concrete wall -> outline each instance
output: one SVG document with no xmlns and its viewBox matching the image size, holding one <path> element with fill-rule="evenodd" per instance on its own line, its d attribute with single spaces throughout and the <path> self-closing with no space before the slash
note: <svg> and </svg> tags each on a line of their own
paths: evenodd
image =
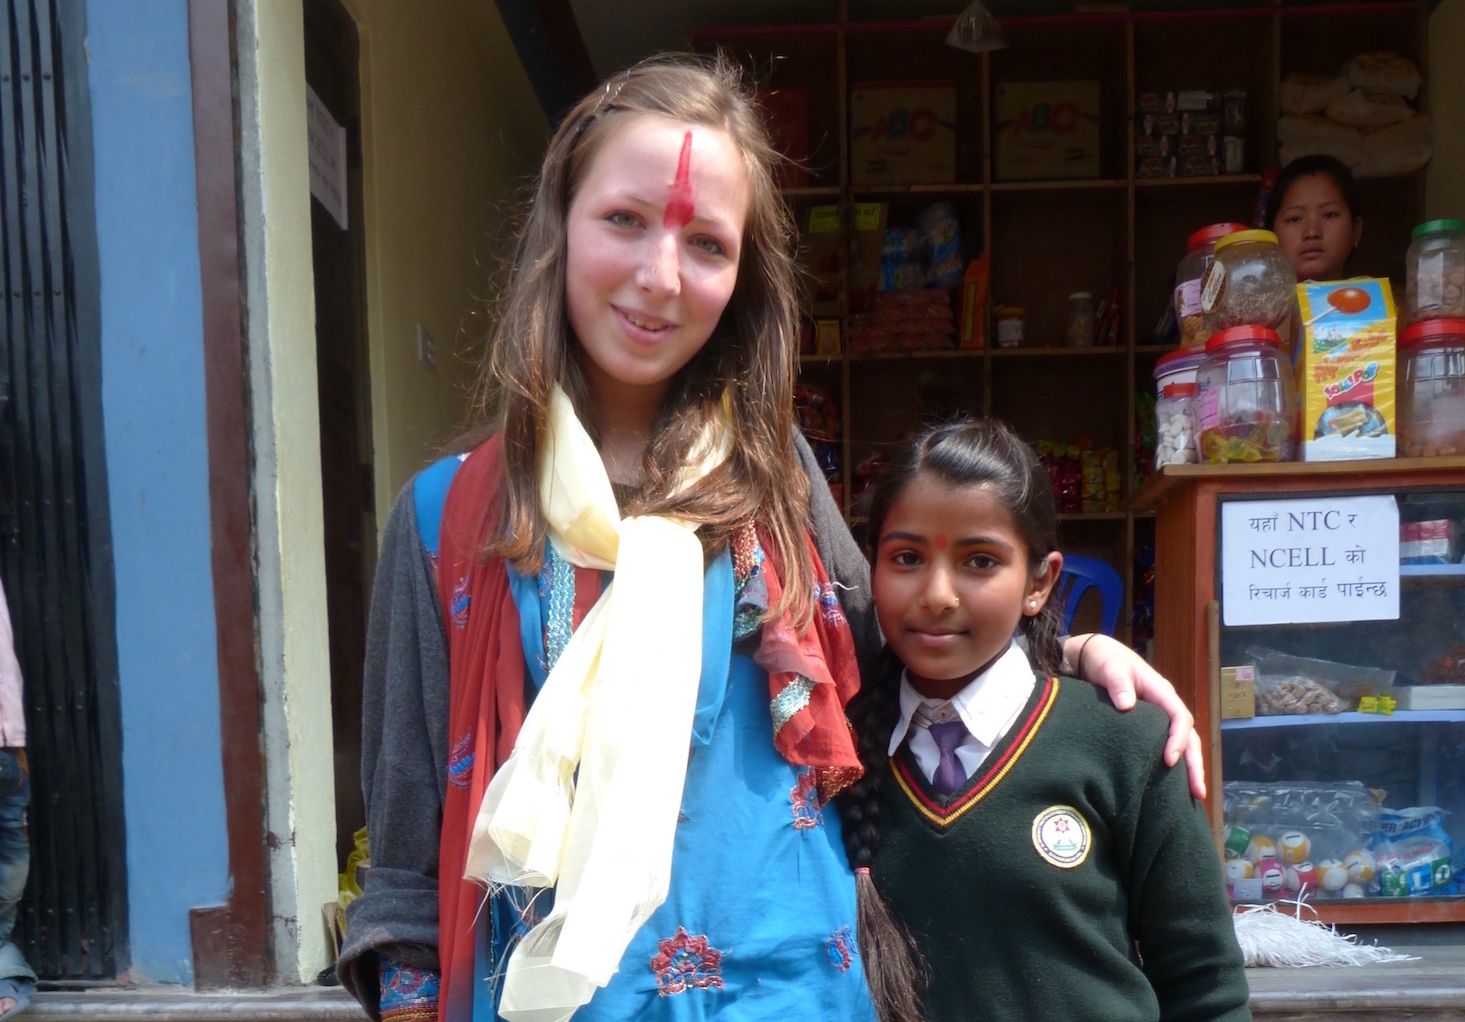
<svg viewBox="0 0 1465 1022">
<path fill-rule="evenodd" d="M 237 0 L 241 221 L 245 258 L 250 390 L 253 420 L 253 486 L 256 516 L 260 654 L 274 960 L 281 983 L 308 982 L 330 961 L 320 907 L 336 899 L 334 765 L 324 563 L 318 392 L 306 123 L 303 16 L 300 0 Z"/>
<path fill-rule="evenodd" d="M 212 580 L 191 95 L 185 0 L 89 0 L 87 14 L 101 295 L 102 395 L 114 549 L 131 950 L 135 978 L 182 984 L 192 981 L 188 910 L 225 901 L 229 885 L 220 749 L 219 696 Z"/>
<path fill-rule="evenodd" d="M 1428 67 L 1426 76 L 1430 110 L 1435 122 L 1435 152 L 1426 174 L 1426 214 L 1428 218 L 1465 217 L 1465 60 L 1460 59 L 1465 50 L 1465 0 L 1443 0 L 1428 17 Z"/>
<path fill-rule="evenodd" d="M 367 302 L 377 517 L 379 527 L 399 486 L 461 428 L 465 394 L 473 376 L 485 323 L 485 305 L 506 233 L 505 221 L 538 164 L 546 137 L 546 123 L 494 5 L 473 0 L 443 0 L 430 4 L 405 4 L 392 0 L 345 0 L 360 32 L 361 58 L 365 226 L 367 233 Z M 425 327 L 437 344 L 435 369 L 417 358 L 417 326 Z"/>
</svg>

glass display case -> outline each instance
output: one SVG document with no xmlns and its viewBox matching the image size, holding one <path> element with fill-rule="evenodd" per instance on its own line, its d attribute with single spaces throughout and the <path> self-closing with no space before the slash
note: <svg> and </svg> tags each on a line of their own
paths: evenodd
<svg viewBox="0 0 1465 1022">
<path fill-rule="evenodd" d="M 1206 739 L 1211 813 L 1234 901 L 1305 898 L 1325 921 L 1361 923 L 1465 922 L 1465 499 L 1465 458 L 1313 464 L 1167 467 L 1136 496 L 1136 507 L 1156 512 L 1155 665 L 1181 688 Z"/>
</svg>

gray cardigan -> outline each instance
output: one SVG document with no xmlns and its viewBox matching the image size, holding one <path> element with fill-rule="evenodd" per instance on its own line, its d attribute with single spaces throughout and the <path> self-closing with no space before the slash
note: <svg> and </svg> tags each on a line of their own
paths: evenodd
<svg viewBox="0 0 1465 1022">
<path fill-rule="evenodd" d="M 363 894 L 347 908 L 348 932 L 337 965 L 340 980 L 375 1020 L 379 1018 L 377 965 L 379 956 L 419 968 L 438 969 L 438 856 L 442 806 L 445 799 L 449 703 L 449 671 L 445 632 L 427 555 L 420 538 L 411 481 L 396 498 L 385 528 L 373 589 L 364 668 L 362 772 L 372 864 Z M 811 480 L 811 529 L 828 576 L 839 588 L 841 603 L 854 634 L 863 670 L 879 651 L 880 639 L 870 593 L 868 563 L 847 529 L 807 441 L 797 435 L 795 445 L 799 462 Z"/>
</svg>

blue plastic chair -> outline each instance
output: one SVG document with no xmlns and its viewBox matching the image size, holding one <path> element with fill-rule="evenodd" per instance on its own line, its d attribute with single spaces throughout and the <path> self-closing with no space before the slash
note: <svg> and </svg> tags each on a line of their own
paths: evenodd
<svg viewBox="0 0 1465 1022">
<path fill-rule="evenodd" d="M 1053 598 L 1060 605 L 1063 624 L 1063 634 L 1071 634 L 1073 622 L 1079 604 L 1090 590 L 1096 590 L 1100 603 L 1101 632 L 1108 635 L 1114 635 L 1123 601 L 1123 579 L 1115 569 L 1100 559 L 1073 554 L 1065 554 L 1063 566 Z"/>
</svg>

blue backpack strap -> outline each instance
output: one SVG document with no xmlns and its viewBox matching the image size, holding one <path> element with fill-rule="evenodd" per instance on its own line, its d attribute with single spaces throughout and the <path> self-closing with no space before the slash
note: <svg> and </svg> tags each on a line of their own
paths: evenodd
<svg viewBox="0 0 1465 1022">
<path fill-rule="evenodd" d="M 413 494 L 419 535 L 426 553 L 434 560 L 438 557 L 443 513 L 448 492 L 452 481 L 467 454 L 446 456 L 419 473 L 413 481 Z"/>
</svg>

